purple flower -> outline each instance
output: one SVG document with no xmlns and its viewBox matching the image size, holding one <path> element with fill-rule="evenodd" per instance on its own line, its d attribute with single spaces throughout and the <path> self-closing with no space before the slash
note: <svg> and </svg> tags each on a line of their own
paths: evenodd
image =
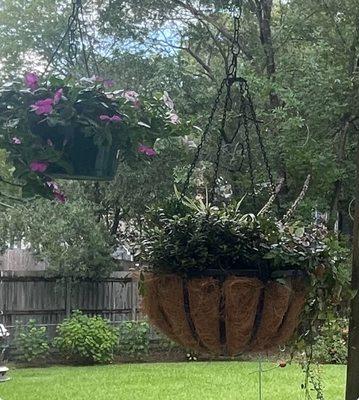
<svg viewBox="0 0 359 400">
<path fill-rule="evenodd" d="M 12 144 L 18 145 L 22 144 L 21 138 L 20 140 L 18 137 L 13 137 L 11 141 Z"/>
<path fill-rule="evenodd" d="M 59 89 L 55 92 L 53 102 L 54 104 L 58 104 L 62 98 L 63 94 L 63 89 L 61 88 Z"/>
<path fill-rule="evenodd" d="M 175 113 L 171 113 L 169 117 L 170 123 L 175 124 L 175 125 L 180 123 L 180 119 L 178 115 Z"/>
<path fill-rule="evenodd" d="M 38 87 L 39 78 L 38 77 L 35 73 L 31 72 L 29 72 L 25 74 L 25 78 L 24 78 L 26 86 L 32 90 L 36 90 Z"/>
<path fill-rule="evenodd" d="M 150 157 L 153 157 L 157 155 L 157 152 L 151 147 L 141 144 L 138 148 L 138 152 L 146 155 Z"/>
<path fill-rule="evenodd" d="M 48 146 L 53 147 L 53 143 L 51 139 L 47 139 L 47 144 Z"/>
<path fill-rule="evenodd" d="M 165 105 L 171 110 L 175 109 L 174 108 L 174 103 L 172 99 L 170 97 L 167 91 L 164 91 L 163 97 L 162 98 L 164 102 Z"/>
<path fill-rule="evenodd" d="M 35 160 L 31 162 L 29 166 L 31 171 L 35 172 L 39 172 L 41 173 L 45 172 L 49 165 L 49 163 L 44 161 L 39 161 Z"/>
<path fill-rule="evenodd" d="M 46 115 L 51 113 L 53 109 L 53 105 L 54 101 L 52 98 L 49 98 L 45 99 L 36 101 L 32 106 L 31 104 L 31 110 L 34 111 L 35 111 L 36 115 Z"/>
<path fill-rule="evenodd" d="M 122 118 L 121 117 L 117 115 L 113 115 L 112 117 L 108 115 L 100 115 L 99 117 L 101 121 L 114 122 L 121 122 L 122 120 Z"/>
</svg>

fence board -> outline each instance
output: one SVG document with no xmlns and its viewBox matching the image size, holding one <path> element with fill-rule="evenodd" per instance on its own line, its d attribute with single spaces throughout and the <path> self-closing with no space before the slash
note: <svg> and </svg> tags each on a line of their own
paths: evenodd
<svg viewBox="0 0 359 400">
<path fill-rule="evenodd" d="M 138 306 L 138 298 L 137 283 L 132 281 L 128 274 L 117 272 L 114 276 L 97 282 L 85 281 L 73 284 L 52 278 L 45 277 L 42 272 L 0 271 L 0 321 L 12 330 L 17 320 L 25 323 L 30 319 L 35 319 L 38 324 L 50 326 L 49 335 L 53 336 L 55 326 L 59 323 L 73 310 L 78 309 L 89 315 L 100 315 L 114 322 L 137 318 Z"/>
</svg>

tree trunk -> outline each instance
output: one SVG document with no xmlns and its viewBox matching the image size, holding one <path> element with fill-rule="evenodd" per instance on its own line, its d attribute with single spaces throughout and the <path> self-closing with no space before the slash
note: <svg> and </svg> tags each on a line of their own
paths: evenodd
<svg viewBox="0 0 359 400">
<path fill-rule="evenodd" d="M 357 162 L 356 194 L 355 213 L 353 237 L 353 249 L 352 272 L 352 288 L 355 293 L 355 296 L 352 301 L 351 310 L 349 340 L 349 349 L 347 373 L 347 377 L 346 400 L 359 400 L 359 141 L 358 143 L 356 164 Z"/>
<path fill-rule="evenodd" d="M 271 27 L 271 17 L 273 2 L 273 0 L 261 0 L 257 2 L 257 16 L 259 21 L 260 33 L 260 38 L 263 49 L 265 54 L 266 62 L 266 67 L 267 75 L 270 81 L 273 82 L 275 81 L 276 68 L 274 47 L 273 47 Z M 278 94 L 272 89 L 269 94 L 270 106 L 273 109 L 279 107 L 281 104 Z"/>
<path fill-rule="evenodd" d="M 265 55 L 266 69 L 267 76 L 270 83 L 274 83 L 276 78 L 276 73 L 275 52 L 272 39 L 271 22 L 273 0 L 255 0 L 256 13 L 259 24 L 260 35 L 260 39 L 263 49 Z M 282 193 L 286 193 L 288 192 L 286 167 L 283 155 L 280 151 L 278 157 L 278 170 L 279 178 L 283 179 Z M 269 94 L 269 105 L 272 110 L 283 105 L 278 95 L 272 87 Z M 274 129 L 273 133 L 276 137 L 278 133 Z"/>
</svg>

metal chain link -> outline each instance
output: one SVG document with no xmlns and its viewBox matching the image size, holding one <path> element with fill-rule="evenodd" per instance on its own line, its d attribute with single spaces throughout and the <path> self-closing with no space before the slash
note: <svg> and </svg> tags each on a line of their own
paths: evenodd
<svg viewBox="0 0 359 400">
<path fill-rule="evenodd" d="M 78 29 L 79 23 L 79 7 L 81 3 L 79 0 L 72 0 L 72 10 L 71 14 L 68 19 L 68 25 L 69 29 L 68 36 L 68 54 L 70 62 L 74 65 L 77 60 L 78 52 L 78 48 L 76 40 L 76 33 Z"/>
</svg>

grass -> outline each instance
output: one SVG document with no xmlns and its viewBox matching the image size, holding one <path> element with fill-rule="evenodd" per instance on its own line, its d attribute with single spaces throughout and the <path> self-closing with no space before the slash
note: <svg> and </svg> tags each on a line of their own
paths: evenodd
<svg viewBox="0 0 359 400">
<path fill-rule="evenodd" d="M 258 364 L 251 362 L 194 362 L 189 363 L 128 364 L 104 366 L 82 367 L 58 367 L 19 369 L 11 371 L 11 381 L 0 384 L 0 399 L 5 400 L 116 400 L 183 400 L 258 400 Z M 303 377 L 300 367 L 293 365 L 282 368 L 274 368 L 273 364 L 265 363 L 263 368 L 269 370 L 263 374 L 263 400 L 295 400 L 304 399 L 304 394 L 300 387 Z M 323 366 L 322 378 L 325 388 L 326 400 L 342 400 L 344 396 L 345 366 Z"/>
</svg>

